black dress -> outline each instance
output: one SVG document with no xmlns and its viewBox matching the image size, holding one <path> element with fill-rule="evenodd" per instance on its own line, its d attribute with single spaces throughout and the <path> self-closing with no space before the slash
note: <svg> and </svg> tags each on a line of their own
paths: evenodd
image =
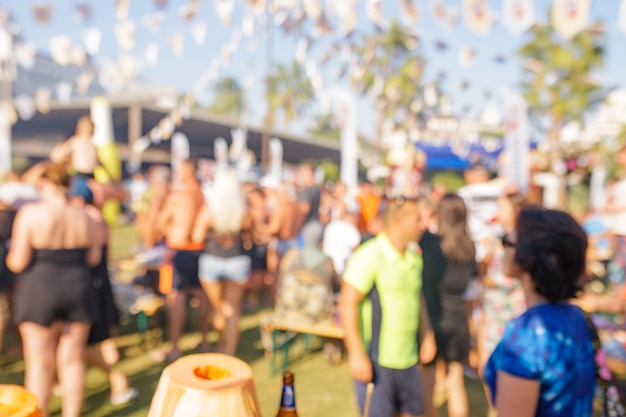
<svg viewBox="0 0 626 417">
<path fill-rule="evenodd" d="M 96 296 L 97 316 L 91 328 L 88 340 L 88 345 L 92 345 L 111 338 L 111 329 L 119 325 L 120 317 L 120 313 L 115 301 L 110 281 L 107 262 L 108 256 L 108 247 L 104 246 L 102 250 L 102 257 L 99 265 L 95 268 L 91 268 L 92 276 L 92 283 Z"/>
<path fill-rule="evenodd" d="M 0 292 L 4 292 L 8 291 L 13 287 L 14 275 L 8 268 L 6 264 L 6 258 L 8 254 L 8 249 L 10 238 L 11 238 L 12 228 L 16 212 L 12 210 L 4 210 L 0 210 Z"/>
</svg>

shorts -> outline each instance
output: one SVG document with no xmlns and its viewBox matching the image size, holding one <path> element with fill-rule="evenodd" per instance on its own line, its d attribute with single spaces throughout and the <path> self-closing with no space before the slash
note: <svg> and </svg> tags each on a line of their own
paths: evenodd
<svg viewBox="0 0 626 417">
<path fill-rule="evenodd" d="M 198 276 L 198 263 L 200 255 L 203 252 L 199 250 L 177 250 L 172 260 L 173 271 L 172 282 L 172 288 L 176 290 L 183 290 L 187 288 L 199 288 L 200 284 Z"/>
<path fill-rule="evenodd" d="M 225 258 L 223 258 L 210 254 L 204 253 L 200 256 L 199 263 L 199 276 L 203 281 L 212 282 L 223 280 L 227 280 L 242 284 L 247 281 L 251 271 L 251 260 L 249 256 L 243 255 Z"/>
<path fill-rule="evenodd" d="M 368 417 L 386 417 L 393 416 L 399 413 L 405 413 L 413 415 L 423 415 L 423 409 L 421 380 L 416 366 L 401 370 L 385 368 L 373 362 L 374 379 L 375 387 L 372 395 L 370 413 Z M 367 384 L 356 382 L 356 390 L 361 415 L 363 412 L 367 388 Z"/>
<path fill-rule="evenodd" d="M 252 248 L 248 250 L 244 250 L 247 256 L 249 256 L 251 260 L 251 269 L 254 271 L 263 271 L 267 270 L 267 245 L 261 245 L 253 244 Z"/>
<path fill-rule="evenodd" d="M 284 255 L 290 250 L 298 247 L 298 240 L 294 238 L 290 239 L 279 239 L 272 242 L 272 246 L 280 256 Z"/>
<path fill-rule="evenodd" d="M 457 326 L 448 328 L 443 327 L 435 331 L 435 335 L 437 348 L 437 357 L 442 358 L 448 363 L 453 362 L 457 362 L 465 365 L 468 364 L 470 350 L 471 338 L 467 326 Z"/>
</svg>

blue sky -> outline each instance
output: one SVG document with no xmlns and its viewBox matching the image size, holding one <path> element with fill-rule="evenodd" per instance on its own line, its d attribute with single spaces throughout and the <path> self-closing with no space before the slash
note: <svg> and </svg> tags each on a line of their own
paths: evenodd
<svg viewBox="0 0 626 417">
<path fill-rule="evenodd" d="M 443 87 L 452 97 L 456 112 L 469 105 L 473 116 L 483 109 L 486 102 L 485 92 L 490 91 L 496 101 L 506 88 L 515 87 L 520 78 L 520 62 L 514 56 L 514 52 L 525 40 L 525 36 L 513 36 L 497 21 L 489 35 L 477 36 L 468 31 L 461 15 L 453 32 L 445 32 L 434 21 L 426 0 L 412 0 L 421 8 L 421 18 L 415 29 L 421 36 L 421 50 L 427 61 L 426 80 L 432 80 L 441 72 L 448 74 Z M 224 27 L 219 21 L 213 8 L 213 0 L 202 0 L 200 11 L 190 23 L 178 16 L 178 10 L 187 0 L 169 0 L 164 12 L 167 18 L 158 32 L 152 34 L 141 22 L 142 18 L 158 11 L 152 0 L 131 0 L 129 18 L 137 23 L 137 39 L 134 54 L 142 57 L 145 47 L 153 41 L 161 44 L 159 63 L 156 67 L 145 67 L 139 76 L 145 81 L 172 84 L 184 92 L 193 91 L 197 81 L 230 38 L 234 29 L 240 29 L 246 1 L 236 0 L 231 28 Z M 102 48 L 96 62 L 106 57 L 114 59 L 118 56 L 118 47 L 112 30 L 116 22 L 114 0 L 48 0 L 53 6 L 52 20 L 46 25 L 38 24 L 33 18 L 31 7 L 36 1 L 0 1 L 0 6 L 9 9 L 20 26 L 24 40 L 31 42 L 40 50 L 47 51 L 49 38 L 62 34 L 70 35 L 75 43 L 81 43 L 81 33 L 86 29 L 96 27 L 103 32 Z M 248 93 L 252 124 L 260 124 L 264 113 L 262 81 L 267 68 L 266 49 L 266 37 L 258 29 L 253 37 L 260 39 L 258 48 L 251 53 L 249 45 L 252 40 L 244 36 L 229 65 L 224 67 L 219 74 L 234 76 L 243 82 L 247 74 L 254 73 L 256 81 L 255 87 Z M 618 0 L 594 0 L 591 20 L 603 20 L 608 30 L 606 64 L 601 76 L 605 86 L 624 86 L 626 82 L 626 36 L 617 29 L 617 19 L 619 4 Z M 274 46 L 273 59 L 277 62 L 290 63 L 294 58 L 298 39 L 298 35 L 285 35 L 278 29 L 274 29 Z M 359 99 L 359 130 L 367 136 L 371 136 L 375 125 L 371 103 L 365 99 Z M 185 36 L 185 52 L 183 57 L 175 57 L 167 44 L 168 36 L 180 30 Z M 191 36 L 191 27 L 199 20 L 206 21 L 208 35 L 205 45 L 197 46 Z M 473 47 L 478 52 L 475 61 L 469 68 L 460 67 L 458 59 L 459 51 L 465 47 Z M 91 5 L 91 19 L 79 24 L 74 17 L 75 3 L 87 3 Z M 323 72 L 326 85 L 348 85 L 345 80 L 336 80 L 337 67 L 332 61 Z M 310 55 L 318 58 L 323 55 L 331 41 L 339 38 L 335 34 L 326 39 L 319 41 L 310 48 Z M 358 32 L 372 32 L 373 26 L 365 17 L 364 0 L 358 0 L 359 14 Z M 546 21 L 551 0 L 534 0 L 538 21 Z M 382 0 L 384 14 L 389 17 L 397 17 L 399 13 L 399 0 Z M 299 133 L 303 130 L 307 119 L 306 115 L 291 128 Z M 501 9 L 501 0 L 490 0 L 489 4 L 497 14 Z M 435 46 L 436 41 L 443 41 L 450 47 L 445 51 L 438 51 Z M 497 64 L 494 59 L 498 54 L 509 57 L 507 64 Z M 446 4 L 454 6 L 461 12 L 461 0 L 447 0 Z M 463 80 L 470 84 L 466 91 L 460 91 L 459 86 Z M 308 112 L 311 117 L 317 110 L 313 105 Z"/>
</svg>

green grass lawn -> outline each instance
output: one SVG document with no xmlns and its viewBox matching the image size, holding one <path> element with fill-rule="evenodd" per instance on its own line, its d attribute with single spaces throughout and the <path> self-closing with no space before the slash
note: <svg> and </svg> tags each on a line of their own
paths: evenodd
<svg viewBox="0 0 626 417">
<path fill-rule="evenodd" d="M 126 317 L 117 340 L 122 358 L 118 366 L 130 378 L 132 385 L 139 389 L 140 394 L 137 399 L 126 405 L 114 407 L 108 403 L 108 384 L 105 374 L 97 369 L 89 369 L 87 377 L 87 394 L 83 411 L 83 416 L 114 416 L 141 417 L 146 416 L 164 364 L 154 362 L 149 357 L 149 353 L 154 347 L 154 338 L 146 338 L 137 332 L 136 323 L 133 317 Z M 312 343 L 313 351 L 305 351 L 303 343 L 297 340 L 291 352 L 290 368 L 295 372 L 296 399 L 300 417 L 358 417 L 352 383 L 345 360 L 339 365 L 332 365 L 326 361 L 321 352 L 319 343 Z M 268 309 L 245 313 L 241 323 L 241 339 L 237 356 L 249 363 L 253 371 L 255 384 L 262 415 L 266 417 L 271 417 L 276 414 L 280 400 L 282 378 L 280 374 L 271 374 L 270 361 L 266 356 L 260 341 L 259 319 Z M 23 384 L 24 362 L 18 356 L 0 355 L 0 383 Z M 118 259 L 124 256 L 135 241 L 135 232 L 130 228 L 119 228 L 112 234 L 111 259 Z M 486 406 L 481 383 L 475 380 L 466 380 L 470 398 L 471 416 L 481 417 L 486 415 Z M 186 353 L 192 353 L 200 338 L 199 334 L 190 331 L 180 342 Z M 55 397 L 52 402 L 53 416 L 60 416 L 60 399 Z M 193 323 L 195 318 L 190 316 L 187 323 Z M 209 339 L 215 340 L 213 333 Z M 442 417 L 447 414 L 442 410 Z"/>
</svg>

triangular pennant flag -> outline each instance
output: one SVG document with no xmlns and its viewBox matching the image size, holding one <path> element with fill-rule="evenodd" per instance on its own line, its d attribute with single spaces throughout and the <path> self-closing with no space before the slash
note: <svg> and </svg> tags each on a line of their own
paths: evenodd
<svg viewBox="0 0 626 417">
<path fill-rule="evenodd" d="M 434 84 L 428 84 L 424 89 L 424 103 L 429 107 L 433 107 L 437 105 L 438 99 L 438 95 L 436 87 Z"/>
<path fill-rule="evenodd" d="M 618 24 L 618 28 L 624 33 L 626 33 L 626 0 L 622 0 L 619 11 Z"/>
<path fill-rule="evenodd" d="M 130 4 L 130 0 L 116 0 L 116 15 L 117 19 L 123 21 L 128 19 L 129 13 Z"/>
<path fill-rule="evenodd" d="M 49 39 L 49 46 L 51 54 L 53 61 L 60 65 L 65 66 L 71 64 L 71 49 L 72 51 L 71 41 L 70 37 L 66 35 L 59 35 Z"/>
<path fill-rule="evenodd" d="M 206 40 L 207 34 L 207 25 L 205 21 L 199 21 L 192 27 L 192 36 L 198 46 L 204 45 Z"/>
<path fill-rule="evenodd" d="M 419 22 L 420 16 L 420 12 L 418 6 L 411 0 L 400 0 L 400 3 L 402 11 L 402 19 L 405 24 L 409 26 L 413 26 Z"/>
<path fill-rule="evenodd" d="M 247 132 L 240 128 L 231 129 L 231 137 L 232 141 L 230 147 L 229 158 L 231 162 L 237 163 L 247 150 Z"/>
<path fill-rule="evenodd" d="M 59 103 L 65 105 L 71 102 L 72 89 L 72 84 L 66 81 L 62 81 L 56 85 L 56 93 Z"/>
<path fill-rule="evenodd" d="M 469 88 L 469 82 L 467 80 L 463 80 L 459 85 L 459 89 L 460 91 L 464 91 Z"/>
<path fill-rule="evenodd" d="M 168 3 L 168 0 L 154 0 L 155 7 L 162 9 L 166 7 Z"/>
<path fill-rule="evenodd" d="M 159 56 L 160 46 L 157 42 L 153 42 L 146 47 L 144 54 L 144 58 L 147 65 L 153 67 L 157 65 Z"/>
<path fill-rule="evenodd" d="M 503 9 L 503 24 L 507 27 L 509 31 L 516 35 L 520 35 L 530 29 L 534 23 L 535 19 L 533 1 L 531 0 L 504 0 Z"/>
<path fill-rule="evenodd" d="M 476 55 L 476 50 L 470 47 L 463 47 L 460 52 L 459 55 L 459 63 L 462 67 L 466 68 L 470 66 L 473 62 Z"/>
<path fill-rule="evenodd" d="M 39 2 L 32 6 L 34 18 L 40 24 L 48 24 L 52 17 L 52 5 L 47 2 Z"/>
<path fill-rule="evenodd" d="M 446 31 L 452 31 L 456 25 L 458 14 L 457 10 L 451 7 L 446 6 L 442 0 L 431 0 L 429 4 L 431 10 L 436 22 Z"/>
<path fill-rule="evenodd" d="M 469 30 L 478 35 L 483 35 L 490 31 L 492 27 L 494 18 L 489 8 L 489 6 L 486 0 L 463 0 L 465 22 Z"/>
<path fill-rule="evenodd" d="M 36 90 L 34 98 L 36 107 L 39 112 L 45 114 L 50 111 L 51 96 L 52 94 L 50 88 L 40 88 Z"/>
<path fill-rule="evenodd" d="M 253 12 L 257 15 L 261 15 L 265 14 L 266 10 L 267 0 L 247 0 L 247 2 L 248 6 L 252 8 Z"/>
<path fill-rule="evenodd" d="M 497 55 L 494 57 L 494 61 L 499 64 L 505 64 L 508 62 L 508 58 L 506 56 L 502 55 Z"/>
<path fill-rule="evenodd" d="M 333 33 L 333 28 L 330 23 L 330 22 L 325 13 L 322 13 L 322 16 L 318 19 L 314 28 L 312 32 L 312 36 L 316 39 L 320 37 L 328 34 Z"/>
<path fill-rule="evenodd" d="M 218 170 L 224 169 L 228 167 L 228 146 L 226 140 L 220 137 L 215 139 L 214 144 L 214 157 Z"/>
<path fill-rule="evenodd" d="M 35 46 L 29 43 L 19 43 L 15 45 L 15 58 L 17 63 L 21 66 L 26 69 L 31 69 L 34 67 L 36 55 L 36 50 Z"/>
<path fill-rule="evenodd" d="M 381 0 L 366 0 L 365 8 L 368 19 L 374 24 L 379 27 L 384 27 L 384 21 L 381 3 Z"/>
<path fill-rule="evenodd" d="M 340 25 L 340 36 L 345 37 L 352 33 L 356 26 L 357 21 L 356 8 L 356 0 L 344 0 L 343 1 L 331 2 L 330 4 L 335 15 L 339 21 Z"/>
<path fill-rule="evenodd" d="M 73 46 L 71 49 L 71 64 L 78 66 L 84 66 L 87 62 L 87 56 L 86 52 L 82 47 L 78 46 Z"/>
<path fill-rule="evenodd" d="M 308 39 L 304 37 L 303 37 L 298 41 L 296 49 L 296 54 L 295 58 L 297 62 L 301 64 L 305 62 L 307 58 L 307 53 L 310 43 Z"/>
<path fill-rule="evenodd" d="M 190 20 L 194 18 L 199 10 L 199 2 L 195 1 L 191 1 L 186 4 L 182 6 L 178 9 L 178 12 L 181 18 L 185 20 Z"/>
<path fill-rule="evenodd" d="M 590 8 L 591 4 L 590 0 L 554 0 L 552 12 L 552 21 L 555 31 L 565 40 L 571 39 L 587 27 Z"/>
<path fill-rule="evenodd" d="M 102 35 L 99 29 L 94 28 L 90 29 L 84 31 L 82 35 L 83 43 L 88 54 L 93 55 L 97 55 L 99 51 L 102 37 Z"/>
<path fill-rule="evenodd" d="M 254 15 L 247 12 L 242 21 L 242 31 L 245 36 L 249 37 L 253 35 L 254 33 Z"/>
<path fill-rule="evenodd" d="M 142 18 L 142 23 L 150 32 L 154 33 L 158 32 L 166 18 L 165 14 L 161 12 L 156 12 L 158 13 L 153 13 Z"/>
<path fill-rule="evenodd" d="M 323 3 L 318 0 L 303 0 L 302 4 L 305 12 L 308 18 L 312 20 L 316 20 L 320 18 L 322 14 L 323 10 Z"/>
<path fill-rule="evenodd" d="M 17 112 L 20 119 L 26 121 L 31 120 L 34 115 L 35 115 L 36 111 L 34 100 L 28 95 L 19 95 L 13 100 L 15 108 Z"/>
<path fill-rule="evenodd" d="M 134 22 L 130 21 L 124 21 L 116 24 L 114 30 L 115 36 L 119 47 L 123 50 L 130 51 L 134 49 L 135 43 L 135 26 Z"/>
<path fill-rule="evenodd" d="M 219 19 L 223 26 L 230 27 L 232 20 L 232 15 L 234 7 L 234 0 L 214 0 L 214 7 L 217 15 Z"/>
<path fill-rule="evenodd" d="M 91 16 L 91 8 L 90 4 L 86 3 L 79 3 L 75 5 L 75 10 L 74 14 L 76 22 L 81 23 L 83 23 L 87 21 Z"/>
<path fill-rule="evenodd" d="M 442 40 L 439 40 L 435 42 L 435 46 L 438 51 L 446 51 L 449 47 L 449 46 L 446 42 Z"/>
<path fill-rule="evenodd" d="M 94 73 L 90 71 L 85 71 L 78 75 L 76 79 L 76 90 L 79 95 L 86 95 L 93 81 L 94 77 Z"/>
<path fill-rule="evenodd" d="M 335 42 L 322 57 L 320 60 L 320 65 L 324 66 L 330 59 L 331 57 L 335 56 L 338 50 L 339 50 L 339 47 Z"/>
<path fill-rule="evenodd" d="M 173 54 L 177 57 L 183 56 L 184 52 L 184 36 L 181 32 L 176 32 L 169 36 L 168 42 L 171 48 Z"/>
</svg>

